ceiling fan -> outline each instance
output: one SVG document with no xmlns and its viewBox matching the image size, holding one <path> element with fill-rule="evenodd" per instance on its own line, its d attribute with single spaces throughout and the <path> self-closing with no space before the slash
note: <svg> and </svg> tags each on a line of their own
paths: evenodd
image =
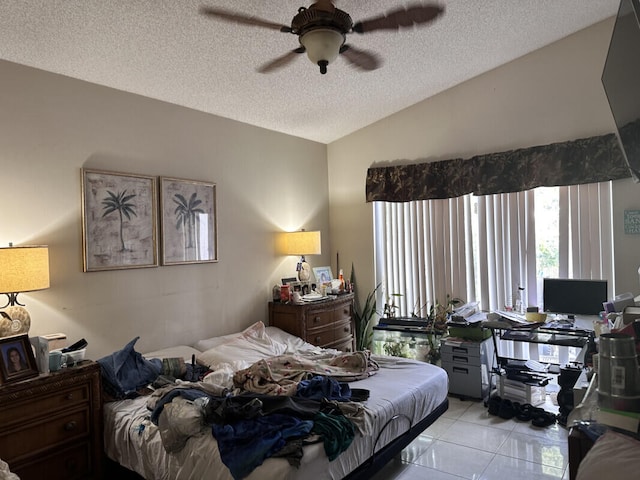
<svg viewBox="0 0 640 480">
<path fill-rule="evenodd" d="M 299 54 L 306 52 L 309 59 L 320 68 L 320 74 L 326 74 L 328 65 L 341 54 L 353 65 L 363 70 L 374 70 L 380 66 L 381 62 L 377 54 L 351 46 L 346 43 L 346 35 L 352 33 L 362 34 L 380 30 L 394 30 L 430 23 L 444 13 L 444 8 L 436 4 L 415 3 L 408 6 L 395 9 L 383 14 L 354 23 L 348 13 L 335 7 L 331 0 L 319 0 L 307 7 L 301 7 L 293 18 L 290 26 L 284 25 L 226 9 L 204 6 L 200 8 L 200 13 L 220 20 L 277 30 L 284 33 L 290 33 L 298 36 L 300 46 L 261 66 L 258 71 L 262 73 L 269 73 L 288 64 Z"/>
</svg>

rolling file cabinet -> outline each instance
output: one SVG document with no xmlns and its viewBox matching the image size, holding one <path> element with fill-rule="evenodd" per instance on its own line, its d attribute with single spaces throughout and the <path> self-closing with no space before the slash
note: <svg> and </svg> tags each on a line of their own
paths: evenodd
<svg viewBox="0 0 640 480">
<path fill-rule="evenodd" d="M 487 398 L 490 393 L 492 377 L 491 373 L 494 351 L 492 340 L 490 338 L 479 342 L 451 340 L 443 340 L 441 347 L 441 366 L 447 373 L 449 377 L 449 393 L 456 396 L 474 398 Z"/>
</svg>

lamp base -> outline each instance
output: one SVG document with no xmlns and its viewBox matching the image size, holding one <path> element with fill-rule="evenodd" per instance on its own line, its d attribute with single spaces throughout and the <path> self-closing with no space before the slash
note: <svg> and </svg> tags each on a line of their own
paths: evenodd
<svg viewBox="0 0 640 480">
<path fill-rule="evenodd" d="M 31 322 L 30 316 L 27 310 L 21 306 L 10 306 L 0 312 L 0 338 L 15 335 L 28 333 Z"/>
<path fill-rule="evenodd" d="M 310 265 L 306 262 L 301 262 L 299 265 L 298 273 L 298 277 L 299 281 L 303 282 L 307 282 L 310 280 L 311 274 L 311 269 Z"/>
</svg>

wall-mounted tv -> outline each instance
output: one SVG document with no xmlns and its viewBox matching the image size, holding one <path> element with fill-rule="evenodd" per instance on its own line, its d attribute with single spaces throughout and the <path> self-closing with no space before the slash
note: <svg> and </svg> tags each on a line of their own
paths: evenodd
<svg viewBox="0 0 640 480">
<path fill-rule="evenodd" d="M 543 308 L 545 312 L 564 314 L 598 315 L 603 309 L 603 302 L 606 302 L 608 298 L 608 284 L 606 280 L 561 279 L 543 278 Z"/>
<path fill-rule="evenodd" d="M 616 124 L 618 140 L 634 181 L 640 182 L 640 27 L 639 18 L 640 10 L 640 0 L 621 0 L 613 31 L 601 80 Z"/>
</svg>

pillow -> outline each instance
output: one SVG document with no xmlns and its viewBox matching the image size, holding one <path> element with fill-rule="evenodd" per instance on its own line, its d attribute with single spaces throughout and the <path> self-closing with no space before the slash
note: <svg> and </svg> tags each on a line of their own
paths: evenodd
<svg viewBox="0 0 640 480">
<path fill-rule="evenodd" d="M 636 440 L 629 436 L 609 430 L 600 437 L 582 460 L 578 469 L 576 480 L 600 480 L 604 478 L 628 479 L 636 478 L 640 469 L 640 441 Z"/>
<path fill-rule="evenodd" d="M 201 351 L 189 346 L 183 345 L 171 347 L 143 354 L 146 359 L 157 358 L 161 359 L 170 358 L 174 358 L 179 357 L 183 358 L 185 362 L 190 363 L 192 359 L 192 355 L 201 353 Z"/>
<path fill-rule="evenodd" d="M 236 370 L 246 368 L 259 360 L 272 356 L 283 354 L 286 350 L 286 345 L 277 341 L 272 340 L 266 333 L 264 325 L 260 321 L 247 329 L 239 336 L 228 342 L 213 348 L 208 349 L 197 356 L 197 362 L 212 369 L 219 365 L 227 363 L 232 365 Z"/>
<path fill-rule="evenodd" d="M 205 351 L 231 341 L 241 336 L 242 336 L 242 332 L 232 334 L 204 339 L 199 340 L 192 346 L 201 352 Z"/>
<path fill-rule="evenodd" d="M 284 344 L 286 347 L 285 353 L 289 354 L 301 351 L 318 351 L 322 350 L 321 348 L 311 344 L 298 337 L 273 326 L 265 327 L 266 334 L 274 341 Z"/>
<path fill-rule="evenodd" d="M 266 332 L 266 327 L 262 321 L 258 321 L 241 332 L 205 339 L 201 339 L 194 344 L 194 348 L 198 349 L 199 351 L 203 352 L 227 343 L 231 342 L 236 339 L 242 337 L 251 337 L 255 339 L 265 340 L 269 337 Z"/>
</svg>

